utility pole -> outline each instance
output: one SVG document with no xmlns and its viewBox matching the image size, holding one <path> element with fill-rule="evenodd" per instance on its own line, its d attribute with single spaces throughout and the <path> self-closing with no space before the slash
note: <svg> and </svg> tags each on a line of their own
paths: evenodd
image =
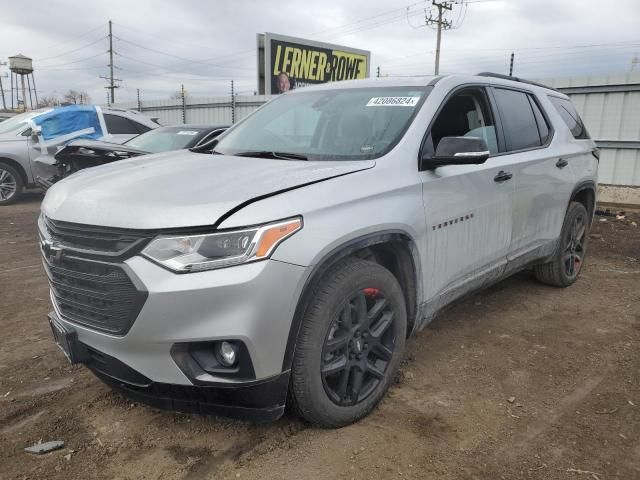
<svg viewBox="0 0 640 480">
<path fill-rule="evenodd" d="M 512 77 L 513 75 L 514 57 L 514 52 L 512 52 L 510 58 L 509 76 Z"/>
<path fill-rule="evenodd" d="M 109 81 L 109 86 L 104 87 L 110 91 L 110 98 L 108 101 L 109 105 L 115 103 L 115 89 L 120 87 L 114 83 L 117 81 L 121 81 L 121 79 L 114 78 L 114 63 L 113 58 L 114 54 L 113 45 L 112 22 L 110 19 L 108 23 L 109 31 L 108 35 L 109 41 L 109 65 L 110 73 L 108 78 L 103 76 L 99 77 Z"/>
<path fill-rule="evenodd" d="M 438 9 L 438 14 L 436 19 L 430 13 L 426 20 L 426 25 L 437 25 L 437 39 L 434 74 L 439 75 L 440 54 L 440 50 L 442 30 L 450 29 L 454 26 L 452 22 L 443 18 L 443 11 L 452 11 L 453 0 L 450 0 L 438 2 L 436 0 L 432 0 L 432 5 Z"/>
<path fill-rule="evenodd" d="M 138 111 L 141 112 L 142 112 L 142 108 L 140 94 L 140 90 L 138 87 L 137 92 L 137 101 Z"/>
<path fill-rule="evenodd" d="M 0 94 L 2 98 L 3 110 L 6 110 L 6 103 L 4 90 L 2 84 L 2 74 L 0 74 Z M 8 64 L 5 62 L 0 62 L 0 66 L 5 66 Z"/>
<path fill-rule="evenodd" d="M 26 91 L 24 78 L 25 76 L 24 75 L 20 75 L 21 79 L 22 93 L 23 107 L 23 111 L 26 112 Z"/>
</svg>

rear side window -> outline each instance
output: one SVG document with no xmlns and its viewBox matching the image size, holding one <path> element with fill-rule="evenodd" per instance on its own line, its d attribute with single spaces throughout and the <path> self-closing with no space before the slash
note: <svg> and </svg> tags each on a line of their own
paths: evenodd
<svg viewBox="0 0 640 480">
<path fill-rule="evenodd" d="M 574 138 L 579 139 L 590 139 L 589 135 L 580 117 L 571 101 L 558 97 L 550 96 L 549 99 L 556 109 L 566 125 L 570 130 Z"/>
<path fill-rule="evenodd" d="M 110 114 L 104 114 L 104 117 L 107 129 L 110 134 L 120 134 L 137 135 L 140 133 L 134 124 L 134 123 L 127 119 L 127 118 L 116 115 Z"/>
<path fill-rule="evenodd" d="M 518 91 L 499 88 L 495 88 L 494 92 L 497 105 L 500 112 L 506 143 L 506 151 L 514 151 L 537 147 L 544 145 L 540 133 L 528 94 Z"/>
</svg>

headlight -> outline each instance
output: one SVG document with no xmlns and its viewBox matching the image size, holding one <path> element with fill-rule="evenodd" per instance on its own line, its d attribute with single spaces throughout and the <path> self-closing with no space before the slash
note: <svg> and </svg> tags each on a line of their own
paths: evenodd
<svg viewBox="0 0 640 480">
<path fill-rule="evenodd" d="M 156 238 L 143 250 L 142 254 L 148 258 L 176 272 L 194 272 L 213 269 L 235 265 L 268 258 L 278 245 L 287 238 L 302 228 L 302 219 L 298 217 L 293 219 L 240 230 L 224 231 L 210 234 L 177 236 L 160 236 Z"/>
</svg>

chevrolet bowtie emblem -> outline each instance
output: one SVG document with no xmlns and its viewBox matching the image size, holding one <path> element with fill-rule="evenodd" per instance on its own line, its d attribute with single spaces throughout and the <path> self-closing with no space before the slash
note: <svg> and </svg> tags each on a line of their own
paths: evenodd
<svg viewBox="0 0 640 480">
<path fill-rule="evenodd" d="M 60 245 L 55 243 L 50 240 L 43 240 L 41 244 L 44 256 L 48 259 L 49 262 L 55 264 L 59 264 L 62 258 L 63 254 L 63 249 Z"/>
</svg>

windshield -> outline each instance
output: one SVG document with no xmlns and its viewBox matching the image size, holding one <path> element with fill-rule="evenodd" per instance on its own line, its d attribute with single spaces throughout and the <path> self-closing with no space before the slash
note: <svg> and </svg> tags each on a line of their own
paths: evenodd
<svg viewBox="0 0 640 480">
<path fill-rule="evenodd" d="M 0 134 L 16 131 L 25 126 L 27 121 L 32 118 L 38 115 L 48 112 L 49 110 L 45 111 L 39 111 L 23 113 L 12 117 L 4 121 L 0 122 Z"/>
<path fill-rule="evenodd" d="M 182 128 L 160 128 L 148 131 L 126 142 L 126 145 L 135 148 L 152 153 L 157 153 L 188 148 L 194 146 L 203 136 L 207 130 L 200 128 L 195 128 L 186 126 Z"/>
<path fill-rule="evenodd" d="M 268 103 L 222 137 L 215 149 L 216 153 L 238 155 L 248 152 L 276 152 L 280 155 L 287 154 L 296 154 L 311 160 L 351 160 L 375 158 L 387 153 L 400 139 L 432 87 L 383 87 L 312 91 L 284 94 Z"/>
</svg>

